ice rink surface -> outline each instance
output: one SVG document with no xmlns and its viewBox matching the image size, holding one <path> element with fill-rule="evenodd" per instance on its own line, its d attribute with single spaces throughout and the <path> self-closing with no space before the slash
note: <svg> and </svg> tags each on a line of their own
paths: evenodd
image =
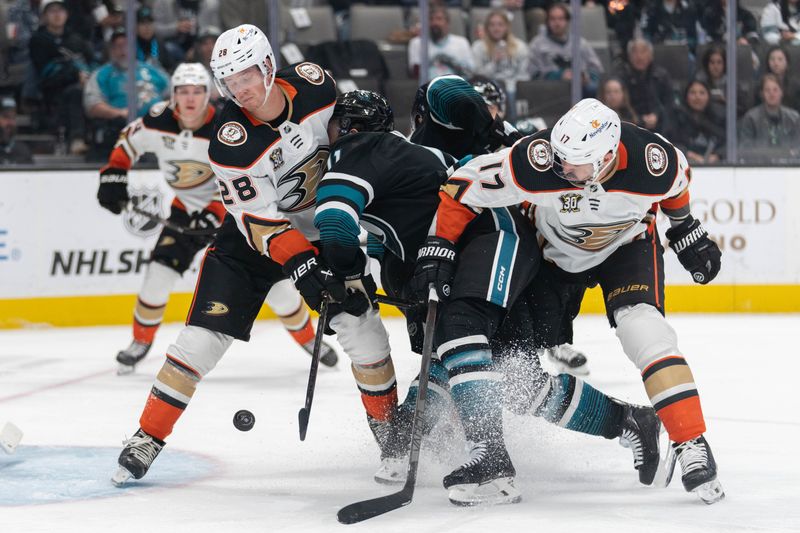
<svg viewBox="0 0 800 533">
<path fill-rule="evenodd" d="M 522 504 L 478 509 L 456 508 L 449 503 L 440 479 L 464 458 L 461 438 L 440 430 L 423 450 L 419 487 L 412 505 L 358 525 L 346 526 L 336 523 L 336 510 L 348 503 L 394 491 L 371 481 L 378 464 L 378 450 L 371 437 L 345 357 L 337 370 L 321 369 L 306 442 L 298 440 L 297 411 L 303 404 L 309 361 L 277 323 L 257 322 L 250 344 L 237 343 L 203 383 L 147 477 L 121 490 L 110 485 L 122 439 L 134 432 L 154 375 L 180 326 L 164 325 L 148 358 L 134 376 L 116 377 L 113 357 L 129 340 L 129 327 L 0 331 L 0 426 L 10 420 L 25 432 L 15 455 L 0 454 L 0 531 L 7 532 L 60 531 L 246 532 L 297 531 L 398 531 L 418 533 L 581 532 L 673 532 L 800 531 L 800 418 L 797 391 L 800 360 L 794 338 L 800 331 L 798 315 L 675 315 L 670 317 L 698 384 L 709 429 L 706 434 L 716 457 L 727 499 L 710 507 L 682 489 L 678 475 L 667 490 L 639 486 L 630 453 L 613 441 L 572 433 L 531 417 L 506 416 L 506 439 L 518 473 L 517 485 L 523 493 Z M 590 384 L 623 400 L 647 402 L 640 377 L 622 352 L 604 317 L 583 315 L 576 324 L 576 345 L 590 355 Z M 419 361 L 410 355 L 402 322 L 388 319 L 402 399 Z M 234 412 L 247 408 L 256 415 L 256 427 L 246 434 L 231 425 Z"/>
</svg>

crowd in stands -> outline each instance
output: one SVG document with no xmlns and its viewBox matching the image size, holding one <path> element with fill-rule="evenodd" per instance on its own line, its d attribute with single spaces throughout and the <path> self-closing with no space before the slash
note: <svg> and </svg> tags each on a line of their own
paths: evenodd
<svg viewBox="0 0 800 533">
<path fill-rule="evenodd" d="M 729 80 L 726 73 L 727 0 L 584 0 L 581 12 L 581 35 L 572 35 L 570 6 L 553 0 L 431 0 L 429 7 L 428 77 L 452 73 L 467 77 L 480 76 L 494 80 L 507 92 L 506 116 L 528 130 L 531 117 L 541 117 L 540 128 L 568 109 L 571 79 L 579 75 L 583 96 L 597 97 L 618 112 L 622 119 L 664 134 L 696 164 L 725 162 L 727 86 L 735 83 L 741 162 L 800 162 L 800 0 L 741 0 L 736 9 L 737 80 Z M 91 161 L 103 161 L 128 119 L 127 63 L 135 59 L 137 112 L 141 117 L 154 102 L 167 98 L 170 72 L 182 61 L 199 61 L 207 66 L 219 29 L 250 22 L 269 32 L 267 7 L 264 1 L 234 0 L 148 0 L 136 3 L 136 58 L 129 58 L 122 0 L 0 0 L 0 19 L 6 34 L 0 41 L 0 160 L 3 164 L 32 162 L 32 154 L 57 153 Z M 386 92 L 398 117 L 406 116 L 422 63 L 417 0 L 281 0 L 280 43 L 273 44 L 284 65 L 303 59 L 317 61 L 341 78 L 340 91 L 358 87 Z M 384 33 L 371 35 L 359 17 L 372 9 L 388 27 L 367 21 L 367 28 Z M 582 59 L 580 72 L 573 72 L 572 54 L 574 38 Z M 221 103 L 216 91 L 211 100 Z"/>
</svg>

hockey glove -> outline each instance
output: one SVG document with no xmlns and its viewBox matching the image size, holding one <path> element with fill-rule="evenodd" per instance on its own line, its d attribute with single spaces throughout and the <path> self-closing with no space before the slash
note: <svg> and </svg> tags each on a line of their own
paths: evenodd
<svg viewBox="0 0 800 533">
<path fill-rule="evenodd" d="M 130 199 L 127 189 L 128 181 L 127 174 L 127 170 L 118 168 L 106 168 L 100 174 L 100 182 L 97 194 L 98 200 L 101 206 L 114 214 L 120 214 Z"/>
<path fill-rule="evenodd" d="M 429 284 L 434 283 L 439 299 L 444 300 L 450 296 L 451 283 L 455 273 L 456 263 L 456 250 L 454 244 L 444 238 L 433 236 L 429 236 L 419 251 L 413 277 L 409 284 L 410 292 L 416 300 L 423 303 L 427 302 Z"/>
<path fill-rule="evenodd" d="M 344 281 L 347 292 L 347 297 L 333 308 L 355 316 L 360 316 L 372 307 L 377 309 L 376 291 L 377 287 L 371 274 L 366 273 L 367 258 L 358 246 L 350 246 L 333 243 L 324 245 L 321 254 L 325 263 L 329 265 L 336 276 Z"/>
<path fill-rule="evenodd" d="M 323 300 L 327 294 L 333 301 L 342 302 L 348 297 L 343 280 L 337 277 L 333 273 L 312 250 L 307 250 L 290 258 L 283 266 L 283 271 L 292 281 L 310 308 L 319 311 Z"/>
<path fill-rule="evenodd" d="M 669 241 L 669 245 L 675 252 L 682 266 L 689 272 L 696 283 L 706 284 L 715 278 L 721 267 L 721 252 L 717 244 L 710 239 L 707 232 L 701 225 L 699 221 L 690 216 L 679 225 L 666 230 L 666 236 Z"/>
<path fill-rule="evenodd" d="M 189 228 L 193 230 L 212 230 L 220 227 L 221 223 L 216 214 L 207 209 L 190 214 Z M 214 240 L 215 234 L 209 234 L 207 235 L 193 235 L 192 238 L 198 245 L 205 246 Z"/>
<path fill-rule="evenodd" d="M 511 125 L 498 115 L 493 121 L 488 132 L 488 144 L 486 148 L 490 153 L 502 147 L 510 147 L 523 136 Z"/>
</svg>

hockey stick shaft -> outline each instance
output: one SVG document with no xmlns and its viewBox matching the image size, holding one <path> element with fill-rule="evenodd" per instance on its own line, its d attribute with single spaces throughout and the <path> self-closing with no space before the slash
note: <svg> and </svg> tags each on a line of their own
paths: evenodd
<svg viewBox="0 0 800 533">
<path fill-rule="evenodd" d="M 304 441 L 306 436 L 313 399 L 320 358 L 323 335 L 327 324 L 328 310 L 328 299 L 324 297 L 320 309 L 320 317 L 318 322 L 311 362 L 305 401 L 304 407 L 299 410 L 298 415 L 300 440 Z"/>
<path fill-rule="evenodd" d="M 164 218 L 144 210 L 136 206 L 131 206 L 130 210 L 138 214 L 146 217 L 180 234 L 188 236 L 208 236 L 215 235 L 219 230 L 219 228 L 195 229 L 184 227 Z"/>
<path fill-rule="evenodd" d="M 418 469 L 422 438 L 423 419 L 425 412 L 434 334 L 438 307 L 438 299 L 435 289 L 431 284 L 429 291 L 428 309 L 425 325 L 421 366 L 418 381 L 418 392 L 412 424 L 410 449 L 406 483 L 400 491 L 384 496 L 351 504 L 339 510 L 337 517 L 339 522 L 345 524 L 352 524 L 364 521 L 407 505 L 411 503 L 414 493 Z"/>
<path fill-rule="evenodd" d="M 376 299 L 379 304 L 390 305 L 396 307 L 400 309 L 406 309 L 411 308 L 417 305 L 416 303 L 403 299 L 380 294 L 376 294 Z"/>
</svg>

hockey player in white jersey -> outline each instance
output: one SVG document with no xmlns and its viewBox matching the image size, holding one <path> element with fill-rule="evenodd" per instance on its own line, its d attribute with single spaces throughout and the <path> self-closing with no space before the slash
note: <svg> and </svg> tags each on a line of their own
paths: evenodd
<svg viewBox="0 0 800 533">
<path fill-rule="evenodd" d="M 428 246 L 450 250 L 446 260 L 429 254 L 418 261 L 419 285 L 432 281 L 449 292 L 457 243 L 466 227 L 484 208 L 516 205 L 530 201 L 532 218 L 543 245 L 543 263 L 533 288 L 534 320 L 547 327 L 559 322 L 564 314 L 558 291 L 571 285 L 602 286 L 608 318 L 628 356 L 642 374 L 645 388 L 669 435 L 683 471 L 682 482 L 687 491 L 695 492 L 708 504 L 724 497 L 713 455 L 704 435 L 706 427 L 694 378 L 678 346 L 675 332 L 664 317 L 663 251 L 655 226 L 656 209 L 660 208 L 671 221 L 666 235 L 680 262 L 698 283 L 709 283 L 719 272 L 721 252 L 689 210 L 690 168 L 683 154 L 662 137 L 619 120 L 615 112 L 592 98 L 579 102 L 550 129 L 520 140 L 512 148 L 473 159 L 454 172 L 440 194 L 441 200 Z M 466 481 L 486 485 L 514 470 L 509 461 L 501 461 L 502 469 L 492 464 L 494 458 L 487 453 L 452 474 L 451 491 L 475 491 Z"/>
<path fill-rule="evenodd" d="M 101 169 L 98 198 L 100 205 L 118 215 L 130 201 L 127 187 L 129 170 L 144 153 L 154 153 L 166 181 L 175 192 L 169 220 L 176 225 L 192 229 L 211 229 L 219 226 L 225 213 L 208 159 L 208 147 L 216 111 L 209 103 L 211 78 L 201 63 L 183 63 L 177 67 L 171 78 L 171 98 L 153 106 L 147 115 L 134 121 L 123 130 L 106 166 Z M 130 373 L 149 351 L 163 316 L 172 287 L 191 264 L 195 255 L 211 241 L 212 236 L 188 236 L 165 226 L 151 255 L 142 287 L 138 294 L 133 317 L 133 341 L 116 355 L 120 374 Z M 300 297 L 288 279 L 274 284 L 266 300 L 280 317 L 288 332 L 310 354 L 315 334 L 309 314 Z M 323 362 L 330 366 L 335 363 L 335 352 L 327 349 Z"/>
</svg>

